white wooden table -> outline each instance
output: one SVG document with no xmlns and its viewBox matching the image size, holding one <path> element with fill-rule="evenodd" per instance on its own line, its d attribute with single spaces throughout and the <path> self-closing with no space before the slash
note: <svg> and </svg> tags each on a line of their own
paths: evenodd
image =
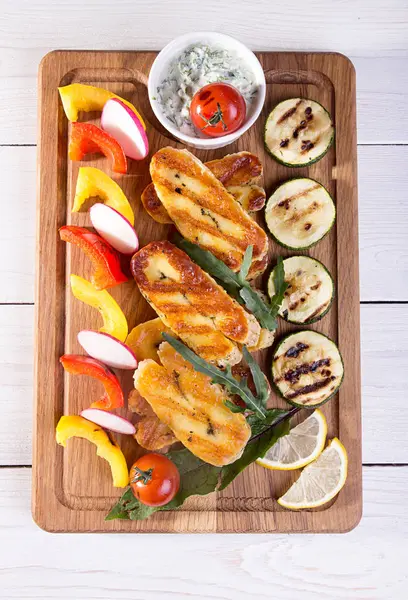
<svg viewBox="0 0 408 600">
<path fill-rule="evenodd" d="M 265 0 L 151 0 L 145 3 L 134 0 L 0 0 L 0 559 L 0 597 L 7 599 L 103 599 L 152 600 L 193 598 L 199 600 L 271 599 L 287 600 L 388 599 L 407 599 L 408 503 L 408 165 L 408 0 L 294 0 L 282 3 Z M 347 535 L 316 535 L 50 535 L 37 528 L 30 516 L 34 250 L 35 228 L 36 74 L 41 56 L 54 48 L 135 49 L 158 49 L 175 36 L 193 30 L 207 29 L 234 35 L 254 49 L 338 51 L 347 54 L 356 65 L 358 89 L 358 113 L 363 406 L 364 514 L 360 527 Z"/>
</svg>

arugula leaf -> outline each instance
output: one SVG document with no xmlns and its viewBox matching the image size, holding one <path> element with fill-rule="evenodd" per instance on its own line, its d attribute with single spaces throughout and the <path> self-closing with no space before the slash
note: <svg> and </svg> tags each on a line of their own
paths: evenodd
<svg viewBox="0 0 408 600">
<path fill-rule="evenodd" d="M 283 261 L 282 257 L 278 257 L 277 264 L 274 270 L 274 285 L 275 293 L 271 300 L 270 308 L 271 314 L 277 315 L 279 311 L 281 305 L 284 298 L 284 294 L 288 286 L 288 285 L 285 281 L 285 273 L 284 268 Z"/>
<path fill-rule="evenodd" d="M 252 375 L 253 380 L 259 401 L 266 407 L 266 404 L 269 397 L 269 388 L 264 374 L 260 368 L 258 364 L 250 353 L 244 345 L 243 348 L 243 356 L 246 361 Z"/>
<path fill-rule="evenodd" d="M 241 267 L 239 273 L 239 278 L 241 285 L 245 285 L 246 279 L 248 275 L 250 267 L 252 262 L 253 246 L 252 247 L 251 245 L 246 248 L 243 259 Z"/>
<path fill-rule="evenodd" d="M 233 271 L 211 253 L 177 235 L 174 239 L 175 244 L 188 254 L 190 258 L 204 270 L 216 279 L 219 284 L 234 298 L 245 305 L 248 310 L 253 313 L 263 328 L 273 331 L 278 327 L 276 319 L 287 285 L 284 280 L 283 260 L 279 257 L 274 276 L 275 292 L 270 305 L 264 301 L 246 280 L 252 260 L 253 246 L 247 246 L 239 274 Z"/>
<path fill-rule="evenodd" d="M 195 495 L 205 495 L 215 491 L 225 489 L 244 469 L 261 456 L 283 435 L 288 434 L 290 417 L 301 409 L 295 408 L 289 411 L 274 409 L 268 410 L 266 419 L 260 419 L 253 414 L 247 419 L 251 426 L 252 436 L 239 459 L 230 465 L 222 467 L 216 467 L 204 462 L 186 449 L 169 452 L 165 455 L 177 465 L 180 475 L 180 488 L 174 499 L 166 505 L 161 507 L 150 507 L 142 504 L 133 494 L 131 488 L 127 489 L 105 518 L 105 520 L 121 519 L 134 520 L 143 520 L 158 511 L 174 510 L 180 507 L 188 497 Z"/>
<path fill-rule="evenodd" d="M 243 413 L 247 410 L 243 407 L 242 407 L 227 399 L 224 403 L 233 413 Z"/>
<path fill-rule="evenodd" d="M 174 510 L 181 506 L 187 498 L 193 495 L 206 495 L 214 491 L 217 486 L 221 469 L 220 467 L 215 467 L 206 463 L 194 455 L 187 449 L 175 451 L 170 451 L 166 455 L 178 468 L 180 475 L 180 487 L 178 492 L 172 501 L 164 506 L 158 507 L 152 507 L 142 504 L 133 494 L 131 488 L 128 488 L 119 500 L 112 508 L 105 520 L 121 519 L 142 520 L 148 517 L 155 512 L 160 511 Z"/>
<path fill-rule="evenodd" d="M 246 380 L 237 381 L 232 374 L 230 365 L 228 365 L 224 371 L 206 361 L 197 355 L 183 343 L 166 333 L 162 333 L 163 338 L 186 360 L 192 364 L 195 370 L 211 377 L 213 383 L 217 383 L 223 385 L 233 394 L 238 394 L 244 401 L 247 406 L 262 418 L 266 418 L 266 410 L 264 406 L 263 393 L 261 398 L 255 397 L 248 386 Z M 267 387 L 265 380 L 263 380 L 263 385 Z M 256 367 L 260 370 L 259 366 Z"/>
<path fill-rule="evenodd" d="M 243 300 L 246 307 L 257 319 L 263 328 L 273 331 L 277 329 L 277 324 L 276 317 L 270 313 L 269 307 L 256 292 L 248 285 L 241 288 L 239 292 L 240 295 Z"/>
</svg>

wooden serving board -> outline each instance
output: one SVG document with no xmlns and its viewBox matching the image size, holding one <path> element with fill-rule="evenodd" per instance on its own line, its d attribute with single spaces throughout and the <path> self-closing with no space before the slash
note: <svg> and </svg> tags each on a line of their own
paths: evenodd
<svg viewBox="0 0 408 600">
<path fill-rule="evenodd" d="M 328 437 L 339 436 L 350 456 L 347 484 L 330 506 L 314 511 L 289 512 L 280 507 L 276 500 L 298 476 L 299 472 L 274 472 L 252 465 L 223 492 L 189 499 L 179 511 L 157 513 L 145 521 L 105 521 L 104 517 L 122 492 L 112 487 L 109 465 L 95 455 L 95 447 L 85 440 L 72 439 L 64 450 L 55 443 L 55 427 L 62 414 L 76 414 L 102 395 L 102 388 L 90 378 L 66 375 L 58 361 L 63 353 L 83 353 L 75 337 L 84 328 L 98 329 L 101 325 L 99 313 L 72 297 L 68 276 L 73 273 L 90 278 L 90 263 L 79 249 L 59 240 L 58 228 L 65 224 L 90 225 L 88 213 L 70 214 L 79 164 L 67 159 L 68 125 L 56 87 L 76 82 L 104 87 L 132 101 L 146 119 L 151 153 L 166 145 L 183 147 L 167 135 L 152 113 L 147 94 L 148 74 L 156 52 L 112 52 L 56 51 L 47 55 L 41 63 L 39 78 L 39 118 L 35 386 L 33 517 L 41 528 L 56 532 L 346 532 L 360 520 L 362 504 L 361 480 L 360 363 L 356 146 L 355 74 L 349 59 L 337 54 L 258 53 L 265 72 L 267 87 L 265 106 L 256 124 L 236 142 L 219 151 L 192 151 L 204 161 L 244 149 L 256 153 L 264 164 L 264 185 L 268 197 L 278 184 L 294 176 L 308 176 L 319 181 L 330 191 L 337 205 L 337 220 L 329 235 L 307 253 L 325 263 L 335 280 L 337 295 L 329 313 L 312 327 L 338 342 L 345 364 L 345 378 L 339 394 L 322 408 L 328 422 Z M 267 115 L 277 102 L 296 95 L 317 100 L 329 110 L 335 121 L 336 142 L 324 158 L 308 168 L 291 169 L 278 164 L 266 153 L 263 144 L 263 129 Z M 150 180 L 148 158 L 141 162 L 130 161 L 128 175 L 115 178 L 123 188 L 135 211 L 135 226 L 142 244 L 167 237 L 169 228 L 156 223 L 145 213 L 139 195 Z M 138 323 L 152 318 L 154 314 L 132 281 L 110 290 L 122 307 L 129 321 L 129 330 Z M 130 465 L 141 452 L 132 437 L 119 440 Z M 270 373 L 271 349 L 257 354 L 266 374 Z M 271 266 L 279 255 L 292 255 L 270 240 Z M 85 164 L 99 167 L 112 175 L 107 161 L 102 157 Z M 132 372 L 120 376 L 126 395 L 132 387 Z M 278 337 L 288 331 L 299 329 L 280 320 Z M 287 407 L 284 402 L 272 393 L 269 406 Z M 87 114 L 86 119 L 97 123 L 99 115 Z M 263 214 L 256 217 L 263 224 Z"/>
</svg>

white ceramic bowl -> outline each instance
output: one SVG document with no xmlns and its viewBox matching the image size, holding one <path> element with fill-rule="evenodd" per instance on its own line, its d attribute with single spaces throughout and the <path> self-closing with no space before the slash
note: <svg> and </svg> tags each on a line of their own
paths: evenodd
<svg viewBox="0 0 408 600">
<path fill-rule="evenodd" d="M 264 73 L 262 67 L 253 52 L 240 42 L 229 36 L 212 32 L 197 32 L 183 35 L 175 39 L 163 48 L 154 61 L 148 78 L 148 93 L 151 106 L 154 113 L 161 124 L 176 138 L 187 145 L 200 149 L 212 149 L 221 148 L 237 140 L 243 133 L 249 129 L 259 116 L 264 103 L 266 88 Z M 253 73 L 255 83 L 258 87 L 258 94 L 250 106 L 244 122 L 240 128 L 234 132 L 225 136 L 217 138 L 202 138 L 184 134 L 167 119 L 163 113 L 160 105 L 155 98 L 158 86 L 165 79 L 171 62 L 189 46 L 198 43 L 220 46 L 238 55 Z"/>
</svg>

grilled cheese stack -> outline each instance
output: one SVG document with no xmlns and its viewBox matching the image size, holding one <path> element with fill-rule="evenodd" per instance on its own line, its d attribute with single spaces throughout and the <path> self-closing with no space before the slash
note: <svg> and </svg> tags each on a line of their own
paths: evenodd
<svg viewBox="0 0 408 600">
<path fill-rule="evenodd" d="M 225 186 L 227 190 L 244 209 L 249 212 L 259 211 L 264 207 L 266 198 L 265 190 L 254 183 L 259 179 L 262 174 L 262 166 L 258 157 L 251 153 L 243 151 L 238 153 L 231 154 L 219 159 L 205 163 L 205 166 L 209 168 L 218 180 Z M 150 183 L 142 193 L 141 199 L 145 209 L 152 218 L 158 222 L 164 224 L 171 224 L 172 220 L 158 197 L 153 183 Z"/>
<path fill-rule="evenodd" d="M 195 371 L 192 365 L 181 357 L 168 343 L 164 342 L 159 348 L 159 355 L 162 366 L 150 359 L 140 362 L 134 376 L 135 388 L 147 401 L 162 423 L 168 426 L 177 438 L 194 454 L 209 464 L 220 466 L 232 463 L 239 458 L 251 434 L 251 430 L 243 414 L 234 413 L 225 405 L 228 395 L 221 386 L 211 383 L 211 378 Z"/>
<path fill-rule="evenodd" d="M 246 212 L 211 171 L 187 150 L 179 150 L 168 147 L 160 150 L 153 156 L 150 165 L 150 172 L 157 196 L 180 233 L 187 239 L 210 251 L 234 271 L 240 270 L 245 251 L 249 245 L 253 245 L 253 258 L 249 276 L 254 277 L 263 271 L 267 264 L 268 239 L 264 231 Z"/>
<path fill-rule="evenodd" d="M 132 259 L 131 266 L 132 272 L 141 293 L 154 309 L 165 324 L 185 343 L 204 359 L 222 366 L 236 364 L 241 361 L 242 356 L 237 344 L 256 345 L 260 334 L 260 326 L 254 316 L 248 313 L 234 300 L 206 273 L 183 252 L 168 241 L 151 242 L 135 254 Z"/>
</svg>

